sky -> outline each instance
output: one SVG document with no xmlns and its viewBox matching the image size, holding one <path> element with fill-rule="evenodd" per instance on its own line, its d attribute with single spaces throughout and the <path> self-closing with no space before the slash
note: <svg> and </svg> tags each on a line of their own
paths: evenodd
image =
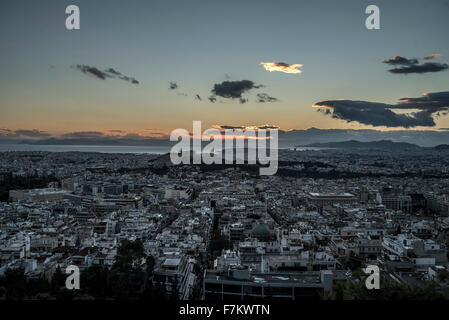
<svg viewBox="0 0 449 320">
<path fill-rule="evenodd" d="M 246 126 L 273 125 L 285 130 L 304 129 L 313 127 L 325 129 L 434 130 L 449 128 L 449 69 L 449 42 L 446 37 L 449 27 L 449 1 L 392 1 L 374 0 L 340 1 L 234 0 L 110 1 L 0 0 L 0 131 L 2 135 L 47 137 L 99 132 L 110 134 L 164 135 L 176 128 L 191 129 L 193 120 L 201 120 L 204 129 L 214 126 Z M 372 3 L 380 8 L 380 30 L 368 30 L 365 26 L 365 8 Z M 80 9 L 80 30 L 67 30 L 65 7 L 75 3 Z M 278 66 L 300 64 L 300 74 L 266 70 L 261 62 L 284 63 Z"/>
</svg>

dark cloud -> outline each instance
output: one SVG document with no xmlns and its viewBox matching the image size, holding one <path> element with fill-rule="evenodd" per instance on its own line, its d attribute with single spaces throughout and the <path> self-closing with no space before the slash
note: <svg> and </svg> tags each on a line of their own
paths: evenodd
<svg viewBox="0 0 449 320">
<path fill-rule="evenodd" d="M 277 98 L 267 95 L 269 94 L 264 93 L 260 93 L 256 95 L 258 96 L 257 97 L 256 102 L 261 103 L 270 102 L 277 102 L 278 100 Z"/>
<path fill-rule="evenodd" d="M 178 84 L 175 82 L 170 82 L 169 84 L 169 88 L 170 90 L 174 90 L 178 88 Z"/>
<path fill-rule="evenodd" d="M 280 129 L 280 127 L 279 126 L 269 125 L 264 125 L 262 126 L 257 127 L 260 129 Z"/>
<path fill-rule="evenodd" d="M 385 59 L 381 62 L 392 65 L 410 65 L 417 64 L 419 60 L 415 59 L 408 59 L 404 57 L 400 56 L 396 56 L 393 58 L 389 59 Z"/>
<path fill-rule="evenodd" d="M 139 81 L 132 77 L 131 77 L 124 75 L 120 72 L 112 68 L 109 68 L 103 71 L 95 67 L 90 66 L 86 65 L 75 65 L 77 66 L 72 66 L 76 69 L 87 75 L 93 76 L 94 77 L 98 79 L 105 80 L 109 78 L 115 78 L 123 80 L 129 82 L 133 84 L 139 84 Z"/>
<path fill-rule="evenodd" d="M 139 84 L 139 81 L 134 78 L 126 76 L 120 76 L 119 78 L 122 80 L 130 82 L 133 84 Z"/>
<path fill-rule="evenodd" d="M 420 73 L 438 72 L 443 71 L 449 68 L 449 65 L 443 63 L 427 62 L 419 64 L 418 59 L 409 59 L 400 56 L 396 56 L 391 59 L 383 60 L 382 62 L 397 67 L 387 70 L 391 73 L 398 74 L 410 74 L 415 73 L 422 74 Z M 428 60 L 434 59 L 442 55 L 440 54 L 435 54 L 427 56 L 423 59 Z"/>
<path fill-rule="evenodd" d="M 215 98 L 217 97 L 211 96 L 207 98 L 209 99 L 208 100 L 212 103 L 215 103 L 217 99 Z"/>
<path fill-rule="evenodd" d="M 409 109 L 416 109 L 429 111 L 433 112 L 440 111 L 446 111 L 449 107 L 449 91 L 444 92 L 425 93 L 422 97 L 414 98 L 403 98 L 399 99 L 399 103 L 394 108 Z"/>
<path fill-rule="evenodd" d="M 216 125 L 215 127 L 219 129 L 225 130 L 228 129 L 232 130 L 239 129 L 243 129 L 241 130 L 245 129 L 245 126 L 239 126 L 223 125 Z"/>
<path fill-rule="evenodd" d="M 102 71 L 95 67 L 93 67 L 86 65 L 76 65 L 75 68 L 85 74 L 93 76 L 99 79 L 104 80 L 108 78 L 111 78 L 112 76 L 106 72 Z"/>
<path fill-rule="evenodd" d="M 439 92 L 435 93 L 428 93 L 418 98 L 403 98 L 399 100 L 399 103 L 392 105 L 380 103 L 364 101 L 342 100 L 334 100 L 318 102 L 314 106 L 320 108 L 319 110 L 332 117 L 338 119 L 346 120 L 348 122 L 358 122 L 362 124 L 377 126 L 398 127 L 404 127 L 406 128 L 420 126 L 425 126 L 430 127 L 436 125 L 434 119 L 434 115 L 442 115 L 449 110 L 449 92 Z M 413 109 L 419 111 L 402 114 L 391 111 L 395 109 Z"/>
<path fill-rule="evenodd" d="M 399 68 L 396 68 L 388 70 L 390 72 L 396 74 L 401 74 L 420 73 L 437 72 L 447 70 L 449 67 L 449 65 L 440 63 L 427 62 L 420 65 L 412 65 Z"/>
<path fill-rule="evenodd" d="M 108 68 L 110 69 L 105 70 L 105 72 L 119 76 L 123 75 L 122 74 L 114 69 L 112 68 Z"/>
<path fill-rule="evenodd" d="M 263 87 L 260 85 L 256 85 L 253 81 L 247 80 L 242 80 L 240 81 L 225 81 L 221 83 L 215 84 L 214 87 L 211 91 L 214 96 L 218 96 L 224 98 L 239 99 L 241 103 L 245 103 L 247 100 L 241 95 L 252 89 L 255 89 Z"/>
<path fill-rule="evenodd" d="M 202 99 L 200 95 L 198 94 L 196 94 L 195 97 L 196 100 L 202 101 Z"/>
</svg>

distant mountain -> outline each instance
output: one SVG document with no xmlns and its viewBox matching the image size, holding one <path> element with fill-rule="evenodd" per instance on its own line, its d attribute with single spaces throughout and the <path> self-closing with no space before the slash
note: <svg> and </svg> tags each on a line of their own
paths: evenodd
<svg viewBox="0 0 449 320">
<path fill-rule="evenodd" d="M 366 142 L 362 142 L 355 140 L 350 140 L 348 141 L 335 142 L 321 143 L 316 143 L 307 145 L 304 147 L 329 148 L 354 149 L 360 148 L 367 149 L 372 149 L 395 150 L 418 150 L 422 148 L 417 145 L 409 143 L 403 142 L 394 142 L 389 140 L 385 140 Z"/>
<path fill-rule="evenodd" d="M 381 131 L 370 129 L 326 129 L 311 128 L 304 130 L 279 130 L 279 147 L 284 148 L 288 148 L 297 145 L 303 145 L 320 143 L 341 142 L 353 140 L 361 142 L 369 142 L 385 140 L 415 144 L 424 147 L 432 147 L 443 144 L 447 144 L 449 140 L 449 130 L 405 130 Z M 151 146 L 173 145 L 176 142 L 170 142 L 168 138 L 134 137 L 122 136 L 124 137 L 108 136 L 85 138 L 87 137 L 73 138 L 59 137 L 55 136 L 41 139 L 29 139 L 5 136 L 0 134 L 0 144 L 15 144 L 19 143 L 23 144 L 40 145 L 112 145 L 117 146 L 121 145 L 140 146 L 144 145 Z"/>
<path fill-rule="evenodd" d="M 303 145 L 319 143 L 338 142 L 353 140 L 364 142 L 368 142 L 386 140 L 401 142 L 405 142 L 425 147 L 433 147 L 440 144 L 446 144 L 449 139 L 449 130 L 442 131 L 432 130 L 405 130 L 383 131 L 368 129 L 362 129 L 358 130 L 352 129 L 322 129 L 312 128 L 305 130 L 301 130 L 279 131 L 279 146 L 286 147 L 297 145 Z"/>
<path fill-rule="evenodd" d="M 447 144 L 440 144 L 442 145 L 438 145 L 434 147 L 433 148 L 433 149 L 442 151 L 443 150 L 449 150 L 449 145 Z"/>
</svg>

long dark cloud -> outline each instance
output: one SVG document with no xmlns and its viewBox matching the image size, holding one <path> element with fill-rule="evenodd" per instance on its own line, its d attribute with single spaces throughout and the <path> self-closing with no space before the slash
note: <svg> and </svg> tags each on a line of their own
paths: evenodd
<svg viewBox="0 0 449 320">
<path fill-rule="evenodd" d="M 395 68 L 387 70 L 391 73 L 396 74 L 409 74 L 416 73 L 418 74 L 443 71 L 449 69 L 449 65 L 444 63 L 427 62 L 420 64 L 417 58 L 410 59 L 400 56 L 396 56 L 393 58 L 384 60 L 381 62 L 391 65 L 395 66 Z M 429 60 L 434 59 L 440 56 L 440 54 L 435 54 L 424 57 L 424 60 Z"/>
<path fill-rule="evenodd" d="M 7 138 L 47 138 L 51 136 L 51 134 L 47 132 L 35 129 L 27 130 L 22 129 L 14 130 L 9 129 L 5 128 L 0 128 L 0 137 Z"/>
<path fill-rule="evenodd" d="M 114 78 L 122 80 L 129 82 L 133 84 L 139 84 L 139 81 L 132 77 L 124 75 L 120 72 L 116 70 L 113 68 L 108 68 L 104 70 L 101 70 L 96 67 L 85 65 L 81 65 L 79 64 L 72 67 L 76 69 L 87 75 L 92 76 L 96 78 L 101 80 L 105 80 L 109 78 Z"/>
<path fill-rule="evenodd" d="M 218 96 L 223 98 L 238 99 L 243 99 L 242 95 L 252 89 L 262 88 L 262 85 L 256 85 L 253 81 L 247 80 L 241 80 L 239 81 L 224 81 L 221 83 L 215 84 L 213 89 L 211 91 L 213 95 Z"/>
<path fill-rule="evenodd" d="M 440 63 L 427 62 L 420 65 L 414 65 L 398 68 L 396 68 L 388 70 L 389 72 L 397 74 L 423 73 L 436 72 L 447 70 L 449 67 L 449 65 Z"/>
<path fill-rule="evenodd" d="M 195 97 L 196 100 L 201 101 L 202 101 L 202 97 L 198 94 L 196 94 Z"/>
<path fill-rule="evenodd" d="M 66 133 L 61 135 L 62 138 L 94 138 L 103 137 L 105 134 L 103 132 L 93 131 L 83 131 L 79 132 L 72 132 Z"/>
<path fill-rule="evenodd" d="M 430 127 L 435 126 L 434 115 L 443 114 L 449 110 L 449 91 L 447 92 L 427 93 L 418 98 L 401 98 L 397 104 L 388 104 L 365 101 L 343 100 L 333 100 L 317 102 L 314 106 L 327 115 L 331 115 L 333 118 L 340 119 L 350 122 L 358 122 L 362 124 L 377 126 L 398 127 L 403 127 L 407 128 L 411 127 L 424 126 Z M 393 109 L 412 109 L 417 111 L 406 113 L 394 113 Z"/>
</svg>

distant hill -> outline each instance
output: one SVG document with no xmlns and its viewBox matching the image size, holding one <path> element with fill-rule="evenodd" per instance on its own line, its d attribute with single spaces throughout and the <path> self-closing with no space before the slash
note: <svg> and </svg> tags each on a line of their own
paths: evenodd
<svg viewBox="0 0 449 320">
<path fill-rule="evenodd" d="M 409 143 L 403 142 L 394 142 L 389 140 L 385 140 L 366 142 L 362 142 L 355 140 L 351 140 L 347 141 L 336 142 L 320 143 L 316 143 L 307 145 L 304 147 L 329 148 L 356 149 L 372 149 L 395 150 L 418 150 L 422 148 L 417 145 Z"/>
<path fill-rule="evenodd" d="M 434 147 L 433 148 L 433 149 L 442 151 L 443 150 L 449 150 L 449 145 L 445 144 L 440 144 L 442 145 L 438 145 Z"/>
</svg>

